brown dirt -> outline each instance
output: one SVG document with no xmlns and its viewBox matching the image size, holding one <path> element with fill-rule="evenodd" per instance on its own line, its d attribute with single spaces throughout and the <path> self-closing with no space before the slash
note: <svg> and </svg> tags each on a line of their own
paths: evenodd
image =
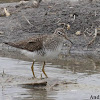
<svg viewBox="0 0 100 100">
<path fill-rule="evenodd" d="M 6 7 L 11 14 L 11 16 L 7 17 L 6 16 L 0 17 L 0 32 L 3 34 L 0 34 L 0 43 L 4 42 L 5 41 L 16 41 L 29 37 L 33 36 L 33 34 L 42 34 L 46 33 L 50 34 L 54 32 L 56 28 L 61 27 L 63 27 L 63 25 L 60 25 L 59 27 L 58 23 L 59 19 L 61 19 L 59 23 L 65 23 L 66 25 L 68 24 L 72 27 L 68 31 L 66 27 L 66 32 L 69 37 L 73 42 L 74 44 L 72 45 L 71 52 L 72 56 L 74 54 L 82 55 L 87 54 L 85 55 L 90 55 L 94 56 L 95 55 L 99 57 L 100 51 L 100 38 L 99 34 L 100 16 L 100 2 L 98 1 L 92 2 L 94 3 L 87 2 L 83 2 L 83 1 L 75 3 L 76 2 L 72 3 L 68 1 L 64 2 L 41 2 L 41 3 L 38 8 L 33 7 L 33 5 L 29 2 L 25 4 L 14 3 L 8 4 L 0 4 L 1 9 L 3 8 L 1 7 Z M 98 28 L 98 34 L 94 42 L 87 48 L 87 44 L 92 40 L 93 36 L 89 36 L 90 34 L 94 35 L 94 32 L 95 28 Z M 81 35 L 77 36 L 74 34 L 78 31 L 81 31 Z M 31 25 L 26 21 L 25 17 L 28 19 L 31 24 Z M 85 36 L 83 35 L 86 34 L 87 38 L 87 40 Z M 75 21 L 74 18 L 74 14 L 75 16 Z M 96 11 L 96 16 L 95 14 Z"/>
</svg>

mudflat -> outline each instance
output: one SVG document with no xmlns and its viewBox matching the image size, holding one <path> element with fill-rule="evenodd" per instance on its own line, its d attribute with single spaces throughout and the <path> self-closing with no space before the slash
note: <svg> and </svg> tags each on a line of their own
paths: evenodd
<svg viewBox="0 0 100 100">
<path fill-rule="evenodd" d="M 30 2 L 26 1 L 25 3 L 14 3 L 0 4 L 0 10 L 1 8 L 0 17 L 0 43 L 9 41 L 11 42 L 20 40 L 24 39 L 28 37 L 34 36 L 36 34 L 52 34 L 55 30 L 56 28 L 60 27 L 64 27 L 66 31 L 66 33 L 73 43 L 73 44 L 70 51 L 73 54 L 91 55 L 95 56 L 94 55 L 98 56 L 100 53 L 99 54 L 100 48 L 100 34 L 99 30 L 100 20 L 100 2 L 98 1 L 97 1 L 90 2 L 82 0 L 84 1 L 72 2 L 68 1 L 64 1 L 60 2 L 61 1 L 53 2 L 54 1 L 47 2 L 45 1 L 40 3 L 38 7 L 34 7 L 34 5 L 29 1 Z M 10 16 L 6 17 L 5 13 L 4 15 L 1 13 L 4 13 L 3 8 L 7 8 L 6 9 L 10 14 Z M 67 40 L 66 44 L 69 44 Z"/>
</svg>

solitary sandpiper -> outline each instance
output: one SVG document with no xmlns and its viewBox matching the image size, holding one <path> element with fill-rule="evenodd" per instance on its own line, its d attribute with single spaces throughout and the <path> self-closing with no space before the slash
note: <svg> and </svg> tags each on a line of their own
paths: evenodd
<svg viewBox="0 0 100 100">
<path fill-rule="evenodd" d="M 34 69 L 34 61 L 37 60 L 37 61 L 39 60 L 44 61 L 43 68 L 42 66 L 42 71 L 46 77 L 48 77 L 47 74 L 46 74 L 44 69 L 45 65 L 45 61 L 48 59 L 53 59 L 58 56 L 58 55 L 61 51 L 63 44 L 63 42 L 67 40 L 72 43 L 70 39 L 68 38 L 66 34 L 65 29 L 61 28 L 57 28 L 53 34 L 46 34 L 34 35 L 34 37 L 29 37 L 31 38 L 26 39 L 16 42 L 3 42 L 6 44 L 16 48 L 20 49 L 21 53 L 22 53 L 29 57 L 30 58 L 32 58 L 33 62 L 31 68 L 33 75 L 34 79 L 35 78 Z"/>
</svg>

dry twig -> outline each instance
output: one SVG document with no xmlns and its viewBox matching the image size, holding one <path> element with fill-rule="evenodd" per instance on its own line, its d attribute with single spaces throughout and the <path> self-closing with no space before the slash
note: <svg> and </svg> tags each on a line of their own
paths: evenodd
<svg viewBox="0 0 100 100">
<path fill-rule="evenodd" d="M 95 40 L 97 36 L 97 28 L 95 28 L 95 31 L 93 39 L 87 44 L 90 45 L 95 41 Z"/>
<path fill-rule="evenodd" d="M 32 25 L 28 19 L 24 16 L 23 16 L 29 25 Z"/>
<path fill-rule="evenodd" d="M 4 10 L 6 17 L 10 16 L 10 14 L 5 7 Z"/>
</svg>

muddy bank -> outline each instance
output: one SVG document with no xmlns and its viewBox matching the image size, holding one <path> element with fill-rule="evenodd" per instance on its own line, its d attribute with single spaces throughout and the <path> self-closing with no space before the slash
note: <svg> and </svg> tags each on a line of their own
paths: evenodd
<svg viewBox="0 0 100 100">
<path fill-rule="evenodd" d="M 73 43 L 73 44 L 70 51 L 72 55 L 78 55 L 85 56 L 83 55 L 93 56 L 97 56 L 99 59 L 100 51 L 100 37 L 99 33 L 100 17 L 100 3 L 99 1 L 95 1 L 91 3 L 89 2 L 76 2 L 78 3 L 66 1 L 60 2 L 41 2 L 39 6 L 37 8 L 33 6 L 31 2 L 28 2 L 24 4 L 18 3 L 0 4 L 0 7 L 1 11 L 2 11 L 5 6 L 10 14 L 11 15 L 7 17 L 5 16 L 1 16 L 0 19 L 0 43 L 9 41 L 11 42 L 16 41 L 30 37 L 36 34 L 43 34 L 47 33 L 48 34 L 52 34 L 55 30 L 56 28 L 65 26 L 66 33 Z M 66 49 L 64 54 L 67 55 L 66 50 L 68 51 L 69 48 L 67 44 L 69 44 L 68 40 L 65 47 Z M 95 29 L 97 29 L 97 36 L 95 37 Z M 88 45 L 93 39 L 95 41 L 90 44 L 92 45 Z M 70 27 L 68 30 L 68 25 L 70 25 Z M 1 14 L 3 12 L 1 12 L 0 13 Z"/>
</svg>

